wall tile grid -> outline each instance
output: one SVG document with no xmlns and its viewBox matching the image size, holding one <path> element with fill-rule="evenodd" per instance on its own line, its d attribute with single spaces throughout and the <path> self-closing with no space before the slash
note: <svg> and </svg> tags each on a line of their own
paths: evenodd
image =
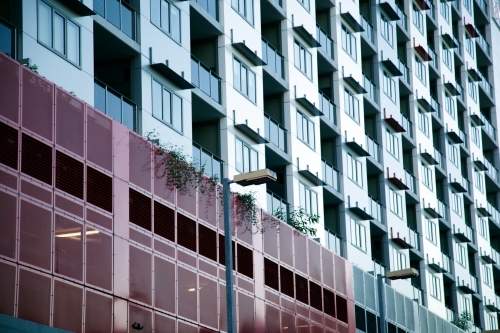
<svg viewBox="0 0 500 333">
<path fill-rule="evenodd" d="M 0 256 L 0 312 L 39 323 L 76 332 L 128 332 L 135 321 L 144 326 L 144 332 L 205 332 L 225 330 L 225 275 L 221 202 L 218 193 L 200 195 L 194 189 L 185 193 L 169 189 L 165 184 L 164 159 L 153 146 L 123 126 L 4 55 L 0 54 L 0 80 L 4 83 L 0 93 Z M 233 248 L 238 332 L 355 332 L 352 275 L 352 265 L 286 225 L 267 229 L 264 234 L 251 232 L 236 215 Z M 272 222 L 271 217 L 260 211 L 264 224 Z"/>
</svg>

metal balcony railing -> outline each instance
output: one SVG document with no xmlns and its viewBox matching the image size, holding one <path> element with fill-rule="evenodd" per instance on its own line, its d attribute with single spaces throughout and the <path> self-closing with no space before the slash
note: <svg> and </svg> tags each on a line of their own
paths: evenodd
<svg viewBox="0 0 500 333">
<path fill-rule="evenodd" d="M 439 199 L 437 199 L 437 204 L 438 212 L 443 218 L 443 219 L 447 220 L 447 205 Z"/>
<path fill-rule="evenodd" d="M 262 37 L 262 49 L 263 59 L 272 70 L 280 77 L 284 79 L 284 56 L 272 46 L 264 39 Z"/>
<path fill-rule="evenodd" d="M 378 104 L 378 98 L 377 94 L 376 87 L 375 83 L 368 78 L 364 73 L 363 76 L 363 87 L 367 92 L 368 97 Z"/>
<path fill-rule="evenodd" d="M 483 161 L 485 165 L 488 170 L 486 171 L 489 176 L 494 180 L 497 182 L 499 181 L 499 172 L 487 158 L 484 158 Z"/>
<path fill-rule="evenodd" d="M 283 126 L 266 114 L 264 114 L 265 138 L 275 145 L 280 149 L 286 153 L 287 153 L 287 147 L 286 142 L 287 130 Z"/>
<path fill-rule="evenodd" d="M 334 59 L 334 49 L 333 47 L 334 43 L 332 38 L 331 38 L 318 24 L 316 28 L 317 36 L 318 40 L 321 45 L 321 47 L 320 47 L 330 58 Z"/>
<path fill-rule="evenodd" d="M 413 125 L 411 121 L 403 114 L 401 112 L 402 126 L 406 132 L 409 137 L 413 138 Z"/>
<path fill-rule="evenodd" d="M 323 178 L 322 180 L 337 191 L 340 192 L 340 172 L 334 167 L 329 163 L 323 159 L 322 160 L 322 170 Z"/>
<path fill-rule="evenodd" d="M 195 2 L 199 4 L 208 14 L 218 21 L 218 1 L 214 0 L 195 0 Z"/>
<path fill-rule="evenodd" d="M 220 104 L 221 102 L 220 96 L 221 86 L 221 80 L 216 73 L 212 71 L 198 60 L 194 57 L 192 57 L 191 66 L 191 83 L 197 87 L 216 102 Z"/>
<path fill-rule="evenodd" d="M 330 229 L 325 228 L 326 247 L 333 252 L 340 256 L 345 258 L 345 240 L 332 231 L 328 230 Z"/>
<path fill-rule="evenodd" d="M 137 105 L 110 87 L 95 78 L 94 83 L 94 106 L 99 110 L 126 126 L 132 130 L 137 131 L 138 129 Z"/>
<path fill-rule="evenodd" d="M 289 204 L 279 196 L 268 190 L 267 191 L 267 209 L 268 213 L 272 214 L 274 213 L 278 210 L 282 210 L 285 214 L 285 216 L 288 216 L 289 212 Z"/>
<path fill-rule="evenodd" d="M 360 13 L 361 26 L 362 26 L 364 30 L 365 31 L 361 33 L 372 43 L 374 43 L 374 31 L 373 27 L 366 17 L 364 17 L 362 13 Z"/>
<path fill-rule="evenodd" d="M 369 213 L 374 219 L 374 220 L 384 224 L 383 213 L 384 212 L 382 204 L 377 200 L 369 195 L 368 194 L 368 198 L 370 202 L 370 209 Z"/>
<path fill-rule="evenodd" d="M 442 266 L 441 266 L 443 270 L 450 273 L 452 272 L 451 270 L 452 260 L 447 254 L 443 253 L 442 254 Z"/>
<path fill-rule="evenodd" d="M 336 113 L 336 106 L 330 98 L 320 91 L 318 91 L 319 109 L 327 118 L 332 123 L 337 126 Z"/>
<path fill-rule="evenodd" d="M 478 32 L 479 36 L 476 39 L 477 44 L 478 44 L 485 53 L 489 56 L 491 56 L 491 48 L 489 44 L 479 31 Z"/>
<path fill-rule="evenodd" d="M 398 58 L 398 66 L 399 70 L 403 73 L 403 77 L 404 81 L 410 84 L 410 74 L 409 69 L 406 65 L 402 60 Z"/>
<path fill-rule="evenodd" d="M 215 177 L 221 181 L 223 174 L 223 161 L 219 158 L 201 146 L 193 142 L 192 149 L 193 158 L 193 162 L 199 171 L 203 166 L 204 173 L 211 177 Z"/>
<path fill-rule="evenodd" d="M 380 145 L 372 138 L 367 134 L 365 132 L 366 141 L 366 145 L 368 153 L 372 156 L 372 158 L 378 162 L 380 162 Z"/>
<path fill-rule="evenodd" d="M 104 18 L 132 39 L 135 40 L 136 36 L 136 11 L 123 0 L 94 0 L 93 4 L 93 8 L 95 12 Z"/>
<path fill-rule="evenodd" d="M 412 192 L 416 194 L 416 179 L 409 171 L 405 169 L 404 171 L 405 173 L 405 184 L 409 189 Z"/>
<path fill-rule="evenodd" d="M 421 250 L 420 243 L 420 234 L 412 228 L 410 227 L 408 227 L 409 244 L 414 248 L 419 251 Z"/>
<path fill-rule="evenodd" d="M 396 11 L 401 21 L 401 25 L 403 26 L 405 30 L 408 30 L 408 21 L 407 16 L 404 12 L 404 11 L 400 6 L 399 4 L 396 4 Z"/>
<path fill-rule="evenodd" d="M 496 129 L 486 117 L 482 114 L 481 113 L 480 117 L 484 124 L 482 127 L 482 129 L 484 129 L 495 142 L 496 140 Z"/>
</svg>

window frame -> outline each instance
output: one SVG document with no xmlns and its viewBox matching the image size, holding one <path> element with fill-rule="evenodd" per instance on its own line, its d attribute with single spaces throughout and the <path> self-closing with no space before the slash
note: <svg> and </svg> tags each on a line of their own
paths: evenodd
<svg viewBox="0 0 500 333">
<path fill-rule="evenodd" d="M 311 81 L 313 80 L 313 64 L 312 55 L 305 46 L 296 39 L 294 39 L 294 66 Z M 298 48 L 298 55 L 299 59 L 297 59 L 297 52 L 296 48 Z M 304 59 L 302 59 L 302 55 L 304 55 Z M 307 62 L 310 61 L 310 63 Z"/>
<path fill-rule="evenodd" d="M 460 244 L 456 243 L 457 247 L 457 263 L 461 265 L 462 267 L 467 268 L 467 252 L 465 248 L 466 247 L 461 246 Z"/>
<path fill-rule="evenodd" d="M 235 11 L 247 22 L 253 27 L 255 23 L 255 4 L 253 0 L 232 0 L 231 3 L 231 8 Z M 244 2 L 243 6 L 244 8 L 243 14 L 239 9 L 240 2 Z M 251 20 L 249 20 L 247 10 L 249 8 L 253 9 L 252 10 L 251 15 Z M 251 7 L 250 8 L 248 4 L 247 1 L 251 1 Z M 238 9 L 233 5 L 238 5 Z"/>
<path fill-rule="evenodd" d="M 297 135 L 297 137 L 299 140 L 313 150 L 317 149 L 316 148 L 315 142 L 316 136 L 316 132 L 315 123 L 307 116 L 302 112 L 297 109 L 296 110 Z M 307 140 L 304 139 L 304 122 L 308 123 L 306 127 L 307 132 L 306 137 Z M 312 127 L 312 137 L 310 132 Z M 312 138 L 312 146 L 310 141 L 311 138 Z M 300 119 L 300 124 L 298 123 Z"/>
<path fill-rule="evenodd" d="M 299 197 L 300 207 L 304 208 L 306 214 L 311 215 L 318 215 L 318 196 L 317 192 L 311 189 L 312 188 L 299 180 Z"/>
<path fill-rule="evenodd" d="M 355 158 L 349 153 L 347 153 L 347 173 L 348 179 L 349 179 L 358 185 L 358 186 L 363 187 L 363 163 L 362 163 Z"/>
<path fill-rule="evenodd" d="M 427 80 L 426 67 L 423 61 L 416 55 L 415 56 L 415 74 L 418 79 L 425 85 L 423 86 L 427 86 Z"/>
<path fill-rule="evenodd" d="M 394 248 L 392 248 L 392 252 L 393 261 L 394 265 L 393 270 L 400 270 L 408 268 L 408 259 L 406 255 L 402 252 Z"/>
<path fill-rule="evenodd" d="M 394 29 L 392 25 L 389 21 L 385 16 L 386 15 L 381 15 L 381 36 L 387 41 L 389 45 L 393 48 L 394 44 L 394 35 L 393 31 Z"/>
<path fill-rule="evenodd" d="M 436 223 L 427 218 L 425 218 L 427 223 L 426 229 L 427 227 L 426 234 L 426 239 L 428 240 L 435 245 L 437 245 L 437 228 Z"/>
<path fill-rule="evenodd" d="M 356 63 L 357 61 L 357 40 L 353 33 L 345 26 L 347 25 L 342 24 L 341 29 L 341 36 L 342 48 Z"/>
<path fill-rule="evenodd" d="M 453 98 L 449 93 L 445 91 L 445 109 L 450 116 L 452 116 L 452 117 L 454 120 L 456 116 L 455 109 L 455 102 Z"/>
<path fill-rule="evenodd" d="M 367 252 L 366 237 L 366 227 L 349 216 L 350 220 L 351 232 L 351 244 L 358 249 L 366 253 Z"/>
<path fill-rule="evenodd" d="M 151 94 L 152 101 L 151 110 L 151 114 L 155 120 L 156 119 L 181 134 L 184 134 L 183 130 L 184 126 L 183 98 L 165 87 L 166 86 L 162 84 L 157 80 L 152 77 Z M 155 93 L 154 84 L 156 83 L 159 85 L 162 92 L 161 101 L 162 116 L 160 119 L 155 112 Z M 180 129 L 174 126 L 173 117 L 174 111 L 173 113 L 174 105 L 174 96 L 180 100 L 181 113 L 180 118 L 181 120 Z M 165 104 L 164 102 L 165 96 L 165 91 L 170 94 L 170 122 L 165 121 L 164 116 L 164 112 L 165 112 L 164 108 Z"/>
<path fill-rule="evenodd" d="M 427 165 L 422 162 L 421 164 L 422 174 L 422 182 L 424 186 L 425 186 L 432 191 L 433 189 L 433 178 L 432 171 Z"/>
<path fill-rule="evenodd" d="M 486 265 L 487 264 L 482 263 L 482 270 L 483 284 L 484 282 L 487 286 L 492 287 L 492 272 L 491 268 Z"/>
<path fill-rule="evenodd" d="M 395 81 L 388 75 L 386 71 L 383 71 L 383 90 L 385 94 L 390 100 L 396 104 L 396 96 L 397 94 Z"/>
<path fill-rule="evenodd" d="M 418 109 L 419 125 L 419 129 L 422 133 L 428 137 L 430 136 L 430 132 L 429 119 L 425 113 L 419 107 Z"/>
<path fill-rule="evenodd" d="M 386 151 L 399 161 L 399 138 L 390 131 L 391 130 L 386 129 Z"/>
<path fill-rule="evenodd" d="M 259 154 L 257 150 L 256 150 L 250 145 L 243 140 L 236 136 L 235 137 L 235 170 L 240 173 L 244 173 L 248 172 L 257 171 L 259 168 Z M 252 171 L 252 151 L 257 158 L 256 165 L 256 169 Z M 244 152 L 245 148 L 248 149 L 248 153 L 249 163 L 246 167 L 246 161 Z M 241 164 L 243 169 L 238 169 L 238 158 L 240 155 L 242 159 Z M 241 154 L 238 154 L 238 140 L 241 144 L 242 149 Z M 248 170 L 244 169 L 248 166 Z"/>
<path fill-rule="evenodd" d="M 455 193 L 451 193 L 451 207 L 454 212 L 461 217 L 463 216 L 463 211 L 462 198 Z"/>
<path fill-rule="evenodd" d="M 389 193 L 390 199 L 389 197 L 390 207 L 390 211 L 402 219 L 403 219 L 403 207 L 402 196 L 396 192 L 396 191 L 391 188 L 389 188 Z"/>
<path fill-rule="evenodd" d="M 449 161 L 453 163 L 454 165 L 458 167 L 458 162 L 459 156 L 458 149 L 452 142 L 448 140 L 448 157 Z"/>
<path fill-rule="evenodd" d="M 357 123 L 360 124 L 360 119 L 359 100 L 350 90 L 344 87 L 344 110 L 347 115 Z"/>
<path fill-rule="evenodd" d="M 233 55 L 233 61 L 232 65 L 233 73 L 233 88 L 245 97 L 251 102 L 257 106 L 257 76 L 254 71 L 252 71 L 248 65 L 247 65 L 237 57 Z M 239 63 L 239 69 L 240 71 L 238 77 L 239 78 L 238 87 L 234 85 L 236 80 L 235 73 L 235 63 Z M 249 74 L 253 75 L 254 91 L 252 95 L 249 94 L 250 89 L 249 88 L 249 84 L 250 80 L 249 79 L 250 75 Z M 245 80 L 243 80 L 242 72 L 244 68 L 245 72 Z M 241 89 L 244 82 L 246 92 Z M 253 96 L 254 100 L 251 100 Z"/>
<path fill-rule="evenodd" d="M 430 279 L 430 288 L 429 293 L 431 296 L 432 297 L 438 300 L 441 300 L 441 281 L 436 275 L 429 273 L 428 272 Z"/>
<path fill-rule="evenodd" d="M 180 45 L 182 45 L 182 14 L 181 16 L 182 11 L 173 3 L 169 1 L 165 0 L 156 0 L 160 6 L 159 10 L 159 14 L 160 20 L 158 24 L 153 21 L 153 1 L 150 1 L 150 22 L 157 28 L 168 36 L 175 42 Z M 172 6 L 178 11 L 179 15 L 179 24 L 178 28 L 179 34 L 179 40 L 176 40 L 174 35 L 172 32 L 172 12 L 171 8 Z M 168 5 L 168 24 L 169 26 L 167 31 L 162 26 L 163 22 L 162 15 L 163 9 L 162 2 L 166 2 Z"/>
</svg>

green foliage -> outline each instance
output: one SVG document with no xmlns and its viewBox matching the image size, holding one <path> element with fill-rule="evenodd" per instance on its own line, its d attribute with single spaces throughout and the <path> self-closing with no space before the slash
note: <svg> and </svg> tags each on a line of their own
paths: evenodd
<svg viewBox="0 0 500 333">
<path fill-rule="evenodd" d="M 301 207 L 293 211 L 287 216 L 286 211 L 280 207 L 274 213 L 273 211 L 273 216 L 285 222 L 293 227 L 302 233 L 308 236 L 316 236 L 316 229 L 313 225 L 319 223 L 319 216 L 306 213 L 305 209 Z"/>
<path fill-rule="evenodd" d="M 38 71 L 39 67 L 35 64 L 32 65 L 28 67 L 28 68 L 34 72 L 38 74 Z"/>
<path fill-rule="evenodd" d="M 259 221 L 258 215 L 259 209 L 257 203 L 257 199 L 254 192 L 250 192 L 248 193 L 236 193 L 237 206 L 236 213 L 237 217 L 239 221 L 244 223 L 247 230 L 253 232 L 254 228 L 258 232 L 263 232 L 264 230 Z"/>
<path fill-rule="evenodd" d="M 460 315 L 450 322 L 453 324 L 466 332 L 470 330 L 472 327 L 472 321 L 473 319 L 471 314 L 467 311 L 463 311 Z"/>
</svg>

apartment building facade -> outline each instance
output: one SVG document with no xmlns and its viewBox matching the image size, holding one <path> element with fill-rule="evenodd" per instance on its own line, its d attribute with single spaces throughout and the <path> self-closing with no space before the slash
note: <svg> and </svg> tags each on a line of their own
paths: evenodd
<svg viewBox="0 0 500 333">
<path fill-rule="evenodd" d="M 265 211 L 303 207 L 307 213 L 321 216 L 316 240 L 362 270 L 374 274 L 410 267 L 417 269 L 421 277 L 389 283 L 401 295 L 419 303 L 447 321 L 464 311 L 472 312 L 476 329 L 497 329 L 500 304 L 500 228 L 497 124 L 494 87 L 500 78 L 496 42 L 500 40 L 500 29 L 493 17 L 498 4 L 481 0 L 434 2 L 424 0 L 411 2 L 375 1 L 270 1 L 112 1 L 108 0 L 60 1 L 1 1 L 1 51 L 32 68 L 52 82 L 138 134 L 159 143 L 178 146 L 206 168 L 208 175 L 231 177 L 238 173 L 268 168 L 279 174 L 276 183 L 244 189 L 234 185 L 236 192 L 254 191 Z M 355 298 L 359 309 L 369 309 L 366 298 Z"/>
</svg>

